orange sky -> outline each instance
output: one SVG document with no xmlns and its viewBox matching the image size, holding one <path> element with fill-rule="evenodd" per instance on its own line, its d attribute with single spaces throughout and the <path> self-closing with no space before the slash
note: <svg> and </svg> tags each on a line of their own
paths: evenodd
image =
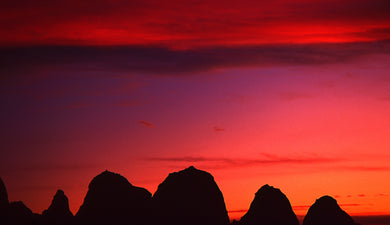
<svg viewBox="0 0 390 225">
<path fill-rule="evenodd" d="M 332 195 L 347 212 L 355 215 L 379 215 L 390 214 L 389 150 L 390 146 L 390 46 L 390 5 L 385 0 L 331 1 L 209 1 L 104 1 L 3 1 L 0 6 L 0 45 L 3 53 L 0 57 L 0 102 L 4 107 L 0 115 L 0 175 L 6 184 L 11 200 L 22 200 L 35 212 L 41 212 L 48 207 L 57 189 L 62 188 L 70 199 L 71 210 L 74 214 L 83 201 L 90 179 L 106 169 L 122 174 L 134 185 L 145 187 L 153 193 L 169 173 L 194 165 L 213 174 L 224 195 L 231 218 L 238 218 L 247 210 L 255 192 L 266 183 L 281 189 L 290 200 L 296 213 L 303 216 L 311 204 L 322 195 Z"/>
</svg>

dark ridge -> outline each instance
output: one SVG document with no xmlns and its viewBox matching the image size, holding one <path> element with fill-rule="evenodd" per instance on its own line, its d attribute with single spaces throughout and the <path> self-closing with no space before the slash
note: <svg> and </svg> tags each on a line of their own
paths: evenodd
<svg viewBox="0 0 390 225">
<path fill-rule="evenodd" d="M 251 204 L 249 209 L 247 213 L 241 218 L 240 223 L 243 225 L 300 225 L 297 217 L 293 211 L 290 203 L 288 199 L 280 190 L 268 185 L 265 185 L 259 189 L 255 195 L 255 197 Z"/>
<path fill-rule="evenodd" d="M 24 205 L 24 203 L 20 201 L 15 201 L 17 202 L 12 202 L 10 203 L 7 211 L 7 215 L 5 224 L 10 225 L 30 225 L 37 224 L 37 219 L 38 215 L 34 214 L 28 207 Z"/>
<path fill-rule="evenodd" d="M 303 221 L 303 225 L 359 225 L 354 222 L 352 218 L 344 211 L 340 208 L 336 200 L 329 196 L 324 196 L 318 199 L 317 199 L 315 203 L 309 208 L 308 212 Z"/>
<path fill-rule="evenodd" d="M 7 191 L 4 183 L 0 177 L 0 216 L 4 214 L 6 209 L 8 208 L 9 203 Z"/>
<path fill-rule="evenodd" d="M 150 217 L 150 209 L 151 193 L 142 188 L 136 187 L 129 183 L 127 179 L 120 175 L 109 171 L 105 171 L 94 178 L 89 185 L 89 189 L 83 203 L 80 208 L 75 217 L 76 224 L 85 225 L 137 225 L 148 224 L 148 220 Z"/>
<path fill-rule="evenodd" d="M 69 207 L 68 199 L 67 197 L 62 190 L 57 190 L 57 192 L 53 198 L 52 202 L 48 209 L 42 212 L 41 223 L 43 225 L 68 225 L 73 223 L 73 215 L 70 210 Z"/>
<path fill-rule="evenodd" d="M 0 178 L 0 225 L 229 225 L 229 220 L 222 193 L 211 174 L 191 166 L 181 171 L 172 173 L 161 183 L 153 197 L 146 189 L 133 186 L 126 178 L 113 172 L 105 171 L 93 178 L 90 184 L 83 203 L 75 216 L 70 213 L 68 199 L 62 190 L 58 190 L 53 198 L 51 205 L 41 215 L 35 214 L 20 201 L 9 203 L 6 187 Z M 233 225 L 299 225 L 297 217 L 294 213 L 288 199 L 280 190 L 268 185 L 264 185 L 257 191 L 248 211 L 239 221 L 232 221 Z M 344 211 L 340 208 L 335 199 L 329 196 L 322 196 L 309 209 L 303 220 L 303 225 L 359 225 Z M 388 217 L 369 218 L 369 221 L 375 221 L 386 224 Z M 358 220 L 364 222 L 365 217 Z"/>
<path fill-rule="evenodd" d="M 192 166 L 181 171 L 172 173 L 159 185 L 157 190 L 153 197 L 154 211 L 154 224 L 169 225 L 225 225 L 229 223 L 229 220 L 223 196 L 212 175 L 204 171 L 199 170 Z"/>
</svg>

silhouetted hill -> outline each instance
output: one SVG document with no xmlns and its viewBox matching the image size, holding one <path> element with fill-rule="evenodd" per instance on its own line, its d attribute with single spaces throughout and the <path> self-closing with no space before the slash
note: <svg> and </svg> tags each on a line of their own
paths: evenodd
<svg viewBox="0 0 390 225">
<path fill-rule="evenodd" d="M 151 199 L 151 193 L 144 189 L 131 185 L 126 178 L 118 174 L 107 171 L 105 171 L 94 178 L 89 185 L 89 189 L 83 203 L 75 217 L 77 224 L 84 225 L 132 225 L 130 224 L 138 225 L 147 224 L 150 217 L 149 207 Z"/>
<path fill-rule="evenodd" d="M 44 225 L 69 225 L 73 223 L 73 215 L 70 210 L 69 207 L 68 199 L 67 197 L 62 190 L 57 190 L 57 191 L 54 197 L 51 204 L 47 210 L 43 211 L 41 219 L 41 224 Z"/>
<path fill-rule="evenodd" d="M 0 177 L 0 213 L 1 215 L 1 211 L 5 210 L 8 206 L 9 203 L 7 191 L 5 185 Z"/>
<path fill-rule="evenodd" d="M 352 218 L 344 211 L 340 208 L 336 200 L 329 196 L 324 196 L 318 199 L 317 199 L 315 203 L 309 208 L 308 212 L 303 221 L 303 225 L 359 225 L 354 222 Z"/>
<path fill-rule="evenodd" d="M 241 218 L 240 223 L 243 225 L 299 225 L 299 222 L 295 214 L 292 209 L 290 202 L 287 198 L 280 190 L 268 185 L 265 185 L 259 189 L 255 195 L 255 197 L 251 204 L 249 209 L 247 213 Z"/>
<path fill-rule="evenodd" d="M 211 174 L 197 169 L 192 166 L 182 171 L 172 173 L 159 185 L 157 190 L 153 197 L 154 208 L 155 212 L 155 224 L 168 225 L 224 225 L 230 223 L 222 194 Z"/>
<path fill-rule="evenodd" d="M 7 212 L 9 204 L 8 196 L 7 191 L 5 185 L 0 177 L 0 224 L 5 224 Z"/>
<path fill-rule="evenodd" d="M 10 225 L 29 225 L 36 224 L 36 220 L 38 219 L 39 215 L 33 213 L 29 208 L 25 206 L 23 202 L 19 201 L 15 202 L 11 202 L 9 205 L 7 212 L 7 218 L 5 224 Z"/>
</svg>

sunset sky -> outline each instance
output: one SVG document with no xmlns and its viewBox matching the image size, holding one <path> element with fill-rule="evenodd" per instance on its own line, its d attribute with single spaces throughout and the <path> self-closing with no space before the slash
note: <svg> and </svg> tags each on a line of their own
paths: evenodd
<svg viewBox="0 0 390 225">
<path fill-rule="evenodd" d="M 5 182 L 10 200 L 21 200 L 35 212 L 40 213 L 48 207 L 57 189 L 61 187 L 69 198 L 72 212 L 76 213 L 84 198 L 90 179 L 106 169 L 122 174 L 134 185 L 144 187 L 153 193 L 169 173 L 193 165 L 212 174 L 223 193 L 230 218 L 240 218 L 249 207 L 256 191 L 266 183 L 281 189 L 288 197 L 297 215 L 304 215 L 317 198 L 326 194 L 335 197 L 342 208 L 352 215 L 390 215 L 390 2 L 386 0 L 321 0 L 229 1 L 183 0 L 163 1 L 151 0 L 47 1 L 7 0 L 0 3 L 0 128 L 0 176 Z"/>
</svg>

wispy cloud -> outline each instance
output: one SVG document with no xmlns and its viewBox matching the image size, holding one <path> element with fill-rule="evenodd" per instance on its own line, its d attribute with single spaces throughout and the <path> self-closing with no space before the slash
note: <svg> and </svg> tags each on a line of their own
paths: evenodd
<svg viewBox="0 0 390 225">
<path fill-rule="evenodd" d="M 100 46 L 68 46 L 24 47 L 2 49 L 0 72 L 5 76 L 24 76 L 28 77 L 35 76 L 57 76 L 59 70 L 69 75 L 68 71 L 76 71 L 80 74 L 90 75 L 92 71 L 97 71 L 98 76 L 121 74 L 133 75 L 140 72 L 157 75 L 168 75 L 173 76 L 191 74 L 195 72 L 203 72 L 223 68 L 257 67 L 277 65 L 315 65 L 347 62 L 365 55 L 377 54 L 388 54 L 390 41 L 382 41 L 380 42 L 367 42 L 335 44 L 260 45 L 232 47 L 212 47 L 201 49 L 173 50 L 168 48 L 151 46 L 119 46 L 115 48 Z M 241 57 L 232 57 L 237 55 Z"/>
<path fill-rule="evenodd" d="M 151 128 L 155 127 L 154 126 L 153 124 L 147 121 L 141 120 L 143 121 L 140 121 L 136 122 L 144 126 Z"/>
<path fill-rule="evenodd" d="M 342 166 L 338 167 L 335 167 L 335 169 L 347 170 L 358 171 L 373 172 L 386 171 L 390 171 L 390 167 L 388 166 Z"/>
<path fill-rule="evenodd" d="M 212 167 L 221 169 L 222 168 L 248 167 L 252 166 L 271 165 L 296 164 L 297 165 L 336 162 L 342 160 L 338 158 L 314 157 L 293 157 L 281 156 L 270 154 L 262 154 L 262 157 L 254 158 L 239 158 L 217 157 L 189 156 L 169 157 L 152 157 L 146 158 L 146 160 L 153 161 L 184 163 L 212 163 Z"/>
<path fill-rule="evenodd" d="M 228 213 L 245 213 L 249 210 L 245 209 L 241 209 L 237 210 L 228 210 Z"/>
<path fill-rule="evenodd" d="M 140 101 L 134 100 L 125 100 L 123 101 L 118 101 L 115 103 L 114 104 L 114 105 L 122 107 L 128 107 L 139 106 L 144 104 L 146 103 L 141 103 Z"/>
<path fill-rule="evenodd" d="M 292 206 L 293 209 L 298 211 L 299 210 L 306 210 L 310 208 L 312 206 L 310 205 L 299 205 L 297 206 Z M 361 204 L 351 203 L 349 204 L 339 204 L 340 207 L 354 207 L 361 206 Z"/>
<path fill-rule="evenodd" d="M 307 93 L 299 92 L 289 92 L 285 91 L 287 92 L 281 92 L 277 93 L 278 97 L 282 99 L 283 100 L 288 101 L 292 101 L 302 99 L 312 98 L 316 96 L 315 95 Z"/>
<path fill-rule="evenodd" d="M 23 172 L 23 173 L 28 172 L 54 171 L 75 171 L 100 168 L 104 167 L 104 163 L 31 163 L 22 165 L 16 164 L 5 164 L 1 165 L 0 170 L 0 172 L 4 173 Z"/>
<path fill-rule="evenodd" d="M 214 131 L 218 132 L 225 131 L 225 129 L 221 127 L 217 126 L 212 127 L 214 128 Z"/>
</svg>

